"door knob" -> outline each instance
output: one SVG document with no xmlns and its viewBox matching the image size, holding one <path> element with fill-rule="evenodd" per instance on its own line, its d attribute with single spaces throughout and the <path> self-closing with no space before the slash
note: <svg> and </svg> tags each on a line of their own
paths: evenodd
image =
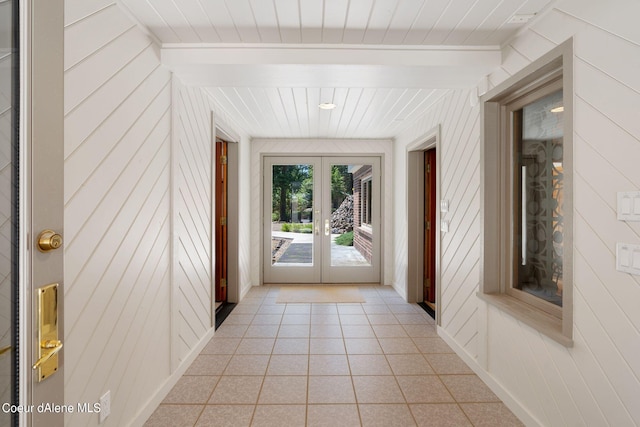
<svg viewBox="0 0 640 427">
<path fill-rule="evenodd" d="M 59 234 L 51 230 L 44 230 L 39 234 L 37 243 L 38 249 L 42 252 L 48 252 L 59 248 L 62 244 L 62 236 Z"/>
</svg>

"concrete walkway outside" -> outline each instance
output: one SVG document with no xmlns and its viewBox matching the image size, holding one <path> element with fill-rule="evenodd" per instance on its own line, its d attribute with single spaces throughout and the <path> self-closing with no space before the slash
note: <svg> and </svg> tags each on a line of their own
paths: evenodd
<svg viewBox="0 0 640 427">
<path fill-rule="evenodd" d="M 273 265 L 284 266 L 300 266 L 300 264 L 312 264 L 312 254 L 313 234 L 309 233 L 299 233 L 276 231 L 272 231 L 272 237 L 292 239 L 292 242 L 280 259 L 280 260 Z M 331 266 L 366 266 L 371 264 L 364 258 L 356 248 L 352 246 L 345 246 L 336 244 L 335 240 L 340 234 L 332 234 L 331 239 Z"/>
</svg>

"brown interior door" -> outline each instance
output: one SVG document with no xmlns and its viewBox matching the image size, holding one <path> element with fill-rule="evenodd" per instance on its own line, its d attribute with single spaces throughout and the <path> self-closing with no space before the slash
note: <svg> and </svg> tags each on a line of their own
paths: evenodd
<svg viewBox="0 0 640 427">
<path fill-rule="evenodd" d="M 435 283 L 435 266 L 436 232 L 435 228 L 436 210 L 436 150 L 434 148 L 424 152 L 424 252 L 423 271 L 424 299 L 425 303 L 435 304 L 436 300 Z"/>
<path fill-rule="evenodd" d="M 228 153 L 228 142 L 224 141 L 220 139 L 216 139 L 216 166 L 215 191 L 216 195 L 215 200 L 216 211 L 215 256 L 215 278 L 216 302 L 226 302 L 227 300 L 227 227 L 227 205 L 228 182 L 227 183 L 228 169 L 227 159 Z"/>
</svg>

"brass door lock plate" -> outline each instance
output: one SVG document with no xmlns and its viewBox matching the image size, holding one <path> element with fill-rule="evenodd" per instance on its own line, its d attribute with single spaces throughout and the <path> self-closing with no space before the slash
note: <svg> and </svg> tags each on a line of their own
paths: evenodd
<svg viewBox="0 0 640 427">
<path fill-rule="evenodd" d="M 42 381 L 57 372 L 58 368 L 58 354 L 63 345 L 58 336 L 58 283 L 54 283 L 43 287 L 37 290 L 38 312 L 37 310 L 38 322 L 38 360 L 33 364 L 33 369 L 37 370 L 38 382 Z"/>
</svg>

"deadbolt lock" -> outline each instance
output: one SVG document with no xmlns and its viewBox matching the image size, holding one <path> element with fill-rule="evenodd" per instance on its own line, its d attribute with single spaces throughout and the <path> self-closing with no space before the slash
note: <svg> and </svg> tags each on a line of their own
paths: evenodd
<svg viewBox="0 0 640 427">
<path fill-rule="evenodd" d="M 51 251 L 59 248 L 62 244 L 62 236 L 59 234 L 51 230 L 45 230 L 40 233 L 38 239 L 37 246 L 40 251 L 45 252 Z"/>
</svg>

